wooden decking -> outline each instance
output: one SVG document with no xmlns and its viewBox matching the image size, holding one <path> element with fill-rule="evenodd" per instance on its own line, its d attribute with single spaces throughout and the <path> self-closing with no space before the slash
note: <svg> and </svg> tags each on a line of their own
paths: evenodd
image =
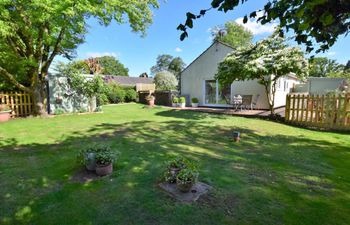
<svg viewBox="0 0 350 225">
<path fill-rule="evenodd" d="M 268 110 L 237 110 L 230 108 L 217 108 L 201 107 L 195 108 L 189 107 L 187 107 L 183 109 L 179 108 L 175 109 L 194 111 L 210 113 L 219 114 L 232 115 L 248 117 L 267 117 L 270 115 L 270 111 Z M 284 118 L 285 116 L 285 107 L 281 107 L 276 109 L 275 108 L 275 113 L 279 115 Z"/>
</svg>

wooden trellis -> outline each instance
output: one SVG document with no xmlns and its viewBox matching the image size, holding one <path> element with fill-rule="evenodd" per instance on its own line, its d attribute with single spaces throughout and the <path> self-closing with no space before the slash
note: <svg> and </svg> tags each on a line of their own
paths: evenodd
<svg viewBox="0 0 350 225">
<path fill-rule="evenodd" d="M 304 95 L 296 94 L 287 95 L 286 104 L 286 112 L 285 116 L 286 122 L 314 127 L 319 127 L 329 129 L 346 130 L 350 130 L 350 93 L 344 95 Z"/>
<path fill-rule="evenodd" d="M 12 111 L 11 116 L 14 117 L 24 117 L 28 116 L 32 114 L 32 109 L 33 105 L 31 96 L 29 94 L 22 92 L 0 92 L 0 104 L 4 104 L 9 106 L 10 107 Z"/>
</svg>

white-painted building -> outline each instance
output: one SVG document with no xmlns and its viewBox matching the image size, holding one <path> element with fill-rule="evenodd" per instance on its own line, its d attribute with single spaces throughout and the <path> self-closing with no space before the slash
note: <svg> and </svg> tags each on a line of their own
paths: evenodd
<svg viewBox="0 0 350 225">
<path fill-rule="evenodd" d="M 257 103 L 255 108 L 262 109 L 268 109 L 269 106 L 264 86 L 258 83 L 258 80 L 236 81 L 227 87 L 221 87 L 217 80 L 214 79 L 218 69 L 218 64 L 223 61 L 226 56 L 234 50 L 232 47 L 220 42 L 215 42 L 198 57 L 186 68 L 181 72 L 181 95 L 189 96 L 189 99 L 198 97 L 200 106 L 217 107 L 232 107 L 233 97 L 238 95 L 243 96 L 251 96 L 252 102 Z M 277 89 L 275 97 L 275 108 L 285 106 L 286 96 L 299 81 L 295 76 L 288 75 L 279 79 L 276 87 Z"/>
</svg>

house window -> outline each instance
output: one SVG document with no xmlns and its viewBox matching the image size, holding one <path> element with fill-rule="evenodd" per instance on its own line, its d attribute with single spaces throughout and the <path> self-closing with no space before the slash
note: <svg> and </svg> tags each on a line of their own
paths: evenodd
<svg viewBox="0 0 350 225">
<path fill-rule="evenodd" d="M 287 80 L 285 81 L 284 82 L 284 91 L 287 92 L 288 92 L 289 88 L 289 84 Z"/>
</svg>

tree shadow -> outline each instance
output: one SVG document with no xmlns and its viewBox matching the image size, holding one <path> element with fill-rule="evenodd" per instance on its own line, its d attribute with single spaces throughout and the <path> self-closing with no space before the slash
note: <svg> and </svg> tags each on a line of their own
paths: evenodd
<svg viewBox="0 0 350 225">
<path fill-rule="evenodd" d="M 0 183 L 0 196 L 3 203 L 0 207 L 2 214 L 0 219 L 4 224 L 19 223 L 46 223 L 85 224 L 92 223 L 114 224 L 116 220 L 122 223 L 167 224 L 204 222 L 205 223 L 243 223 L 270 224 L 295 222 L 294 217 L 299 217 L 307 223 L 318 222 L 322 224 L 330 223 L 335 216 L 341 220 L 347 220 L 346 209 L 340 206 L 350 198 L 347 193 L 350 177 L 345 173 L 349 168 L 350 148 L 345 145 L 315 138 L 295 135 L 264 135 L 255 130 L 226 125 L 205 124 L 201 120 L 206 114 L 172 110 L 155 113 L 160 116 L 188 119 L 186 120 L 156 122 L 149 120 L 129 122 L 121 124 L 101 123 L 83 132 L 73 132 L 57 144 L 34 144 L 19 145 L 16 138 L 0 139 L 0 179 L 5 181 Z M 188 206 L 183 206 L 159 192 L 156 186 L 164 170 L 164 162 L 175 156 L 184 156 L 198 162 L 201 180 L 216 188 L 210 205 L 202 202 Z M 81 167 L 74 162 L 78 151 L 93 143 L 107 143 L 122 153 L 115 165 L 115 172 L 110 176 L 92 182 L 74 183 L 69 180 Z M 240 130 L 243 140 L 239 143 L 232 142 L 232 130 Z M 64 216 L 71 220 L 61 220 Z"/>
</svg>

